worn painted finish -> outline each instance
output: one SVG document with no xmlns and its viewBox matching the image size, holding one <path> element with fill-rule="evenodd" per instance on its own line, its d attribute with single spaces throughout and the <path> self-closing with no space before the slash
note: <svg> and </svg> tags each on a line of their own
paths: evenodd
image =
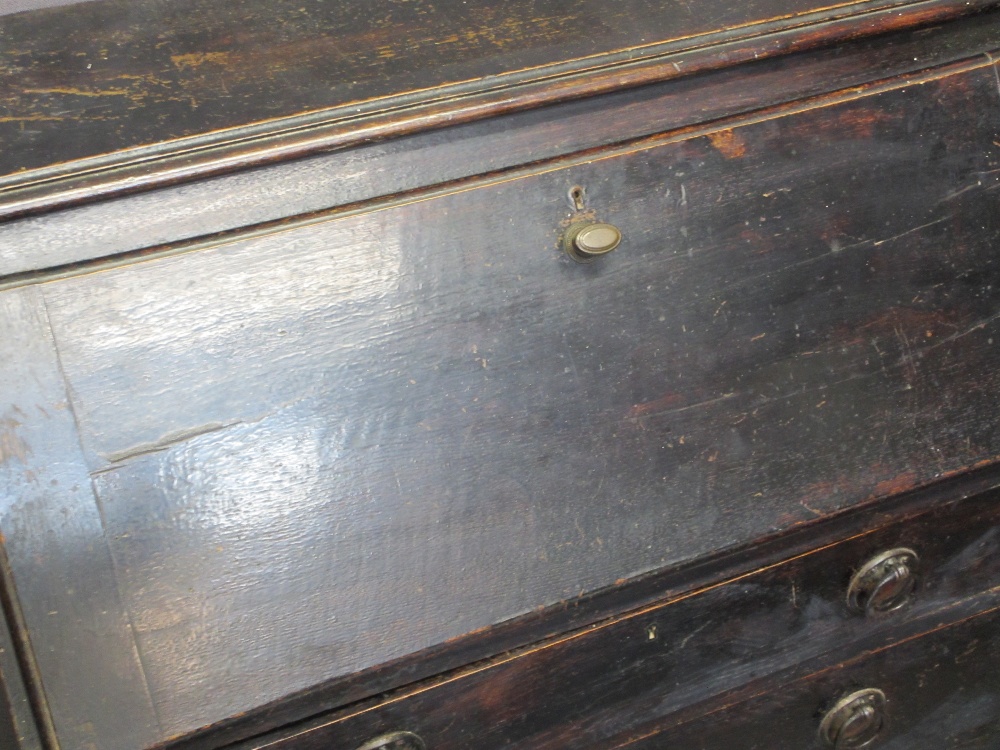
<svg viewBox="0 0 1000 750">
<path fill-rule="evenodd" d="M 127 750 L 148 745 L 160 737 L 157 722 L 136 651 L 128 617 L 123 608 L 90 477 L 83 462 L 74 420 L 41 296 L 37 290 L 18 290 L 0 295 L 0 471 L 0 530 L 33 648 L 51 718 L 63 747 L 84 750 Z"/>
<path fill-rule="evenodd" d="M 610 6 L 592 1 L 521 0 L 497 5 L 486 0 L 411 3 L 398 0 L 358 3 L 248 1 L 235 6 L 215 0 L 186 0 L 143 4 L 122 0 L 105 1 L 8 17 L 0 27 L 9 53 L 0 62 L 0 79 L 7 91 L 0 104 L 11 113 L 0 121 L 0 216 L 6 218 L 152 188 L 272 162 L 649 83 L 882 32 L 939 22 L 997 5 L 996 0 L 864 0 L 826 6 L 809 0 L 764 0 L 711 6 L 629 0 Z"/>
<path fill-rule="evenodd" d="M 162 189 L 154 192 L 0 224 L 0 277 L 106 257 L 122 253 L 370 200 L 604 146 L 864 84 L 989 52 L 1000 45 L 1000 12 L 933 28 L 868 39 L 791 57 L 783 57 L 627 91 L 404 138 Z"/>
<path fill-rule="evenodd" d="M 686 562 L 1000 456 L 994 400 L 1000 281 L 993 250 L 1000 225 L 992 209 L 998 116 L 995 71 L 982 67 L 871 97 L 601 158 L 541 174 L 39 287 L 46 301 L 122 590 L 163 732 L 173 735 L 643 572 Z M 560 227 L 569 217 L 566 191 L 584 184 L 593 211 L 623 228 L 628 242 L 598 265 L 578 267 L 557 251 Z"/>
<path fill-rule="evenodd" d="M 673 601 L 663 602 L 505 658 L 388 697 L 381 705 L 350 708 L 324 726 L 297 732 L 280 741 L 259 740 L 253 744 L 280 750 L 313 750 L 360 747 L 367 739 L 397 730 L 413 731 L 436 750 L 513 747 L 535 750 L 620 747 L 632 737 L 676 724 L 682 712 L 698 714 L 700 703 L 796 668 L 856 644 L 858 650 L 895 642 L 940 623 L 1000 604 L 1000 491 L 968 501 L 937 508 L 791 561 Z M 845 607 L 845 594 L 852 571 L 873 554 L 902 545 L 917 550 L 921 560 L 920 584 L 912 603 L 902 610 L 880 618 L 858 617 Z"/>
<path fill-rule="evenodd" d="M 102 0 L 6 18 L 1 29 L 5 42 L 0 72 L 4 92 L 0 104 L 9 114 L 0 122 L 1 174 L 278 117 L 517 71 L 653 45 L 817 10 L 831 5 L 813 0 L 752 0 L 738 4 L 719 2 L 710 7 L 652 0 L 623 0 L 613 6 L 591 1 L 517 0 L 499 5 L 486 0 L 409 2 L 378 0 L 363 3 L 314 0 L 243 2 L 238 8 L 218 0 L 178 0 L 137 3 L 131 0 Z M 868 3 L 875 6 L 906 5 L 898 2 Z"/>
</svg>

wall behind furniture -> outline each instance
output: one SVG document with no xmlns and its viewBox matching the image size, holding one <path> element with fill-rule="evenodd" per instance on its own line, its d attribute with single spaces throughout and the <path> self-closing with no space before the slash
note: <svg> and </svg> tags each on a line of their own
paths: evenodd
<svg viewBox="0 0 1000 750">
<path fill-rule="evenodd" d="M 72 4 L 82 2 L 86 2 L 89 0 L 0 0 L 0 15 L 4 15 L 47 7 Z"/>
</svg>

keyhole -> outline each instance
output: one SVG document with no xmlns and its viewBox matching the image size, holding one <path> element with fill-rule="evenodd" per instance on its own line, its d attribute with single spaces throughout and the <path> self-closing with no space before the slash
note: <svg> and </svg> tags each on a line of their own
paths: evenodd
<svg viewBox="0 0 1000 750">
<path fill-rule="evenodd" d="M 573 186 L 569 191 L 568 195 L 572 206 L 577 211 L 584 211 L 586 207 L 585 204 L 585 192 L 583 187 L 579 186 Z"/>
</svg>

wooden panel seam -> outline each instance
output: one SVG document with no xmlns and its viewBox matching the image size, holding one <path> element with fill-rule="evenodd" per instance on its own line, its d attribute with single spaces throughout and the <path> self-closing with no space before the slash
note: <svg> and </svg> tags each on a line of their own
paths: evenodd
<svg viewBox="0 0 1000 750">
<path fill-rule="evenodd" d="M 8 440 L 18 448 L 0 456 L 0 506 L 5 560 L 13 580 L 6 585 L 10 595 L 17 595 L 18 635 L 30 633 L 31 656 L 38 668 L 31 670 L 37 689 L 43 692 L 52 726 L 47 733 L 50 750 L 62 747 L 130 750 L 163 737 L 111 563 L 110 549 L 97 508 L 93 488 L 81 459 L 72 454 L 82 452 L 76 418 L 46 305 L 39 290 L 19 290 L 0 295 L 0 311 L 10 332 L 5 367 L 0 370 L 0 391 L 10 399 L 3 404 Z"/>
<path fill-rule="evenodd" d="M 822 547 L 811 546 L 819 528 L 797 526 L 755 545 L 759 559 L 770 561 L 752 570 L 730 561 L 748 551 L 743 548 L 724 552 L 677 571 L 651 573 L 629 582 L 624 588 L 641 590 L 627 599 L 624 605 L 608 606 L 603 600 L 617 591 L 607 590 L 590 593 L 575 606 L 597 606 L 597 617 L 570 616 L 533 639 L 503 637 L 506 645 L 499 653 L 474 657 L 464 664 L 451 663 L 439 668 L 437 675 L 424 671 L 415 680 L 359 695 L 347 703 L 329 705 L 281 722 L 272 722 L 263 731 L 239 732 L 237 725 L 253 716 L 239 717 L 185 736 L 172 738 L 159 747 L 198 750 L 220 747 L 244 747 L 244 742 L 261 741 L 264 735 L 280 731 L 282 740 L 306 734 L 332 720 L 338 722 L 370 712 L 519 659 L 631 619 L 666 608 L 692 596 L 751 576 L 757 572 L 779 568 L 791 561 L 810 557 L 814 553 L 881 533 L 887 528 L 914 521 L 932 512 L 1000 488 L 1000 463 L 984 463 L 967 476 L 946 478 L 882 503 L 873 519 L 874 506 L 869 503 L 839 513 L 823 521 Z M 539 611 L 502 624 L 497 628 L 527 627 L 546 614 Z M 722 575 L 704 572 L 704 565 L 713 565 L 723 561 Z M 275 705 L 262 707 L 271 711 L 297 698 L 292 695 Z M 461 642 L 430 650 L 453 649 Z M 422 690 L 419 683 L 434 680 Z M 551 613 L 566 606 L 546 608 Z M 983 592 L 970 598 L 979 602 Z M 663 597 L 670 590 L 680 595 Z M 787 558 L 785 550 L 794 552 Z"/>
<path fill-rule="evenodd" d="M 665 609 L 682 602 L 720 588 L 738 583 L 752 577 L 757 576 L 846 543 L 877 533 L 880 528 L 872 528 L 837 541 L 828 543 L 816 548 L 715 583 L 691 590 L 664 602 L 659 602 L 585 627 L 569 634 L 507 654 L 499 658 L 420 688 L 375 705 L 337 717 L 337 721 L 345 721 L 383 708 L 387 705 L 407 700 L 417 695 L 495 668 L 508 663 L 561 646 L 607 628 Z"/>
<path fill-rule="evenodd" d="M 159 734 L 163 734 L 161 718 L 151 688 L 146 664 L 137 638 L 133 614 L 125 604 L 127 600 L 121 584 L 120 566 L 112 547 L 108 542 L 106 517 L 100 496 L 93 484 L 93 474 L 89 478 L 95 507 L 100 521 L 102 533 L 101 542 L 111 563 L 115 584 L 116 594 L 121 605 L 122 614 L 126 622 L 143 688 Z M 38 297 L 48 330 L 59 375 L 64 385 L 69 414 L 75 429 L 76 441 L 82 453 L 86 450 L 80 438 L 81 427 L 74 395 L 64 365 L 58 336 L 52 322 L 45 294 L 41 293 Z"/>
</svg>

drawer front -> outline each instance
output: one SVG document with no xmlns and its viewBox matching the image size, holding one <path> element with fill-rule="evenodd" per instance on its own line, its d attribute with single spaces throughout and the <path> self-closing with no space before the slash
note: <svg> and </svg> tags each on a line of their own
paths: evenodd
<svg viewBox="0 0 1000 750">
<path fill-rule="evenodd" d="M 831 748 L 820 733 L 825 717 L 840 701 L 864 691 L 879 690 L 886 700 L 869 732 L 860 724 L 855 726 L 859 743 L 872 736 L 871 750 L 937 750 L 953 748 L 966 750 L 996 748 L 1000 737 L 1000 614 L 994 612 L 846 663 L 835 669 L 823 669 L 795 684 L 770 686 L 760 697 L 664 733 L 615 746 L 632 750 L 656 750 L 683 747 L 699 750 L 771 750 L 775 748 Z M 846 749 L 861 745 L 843 744 Z"/>
<path fill-rule="evenodd" d="M 431 750 L 510 747 L 553 750 L 561 748 L 613 747 L 698 710 L 699 703 L 754 682 L 863 642 L 866 648 L 878 647 L 1000 603 L 1000 490 L 925 513 L 683 598 L 670 600 L 457 676 L 417 688 L 285 740 L 254 745 L 279 750 L 352 750 L 375 738 L 401 731 L 417 734 Z M 917 587 L 913 596 L 885 603 L 906 603 L 897 610 L 863 615 L 848 608 L 848 592 L 867 562 L 899 547 L 912 549 L 920 559 L 912 570 Z"/>
<path fill-rule="evenodd" d="M 90 483 L 73 483 L 99 516 L 151 700 L 164 735 L 174 735 L 631 577 L 688 561 L 989 461 L 1000 455 L 997 407 L 1000 280 L 994 188 L 999 118 L 994 70 L 974 64 L 926 76 L 918 85 L 816 102 L 688 140 L 654 140 L 437 195 L 409 197 L 381 210 L 310 221 L 267 234 L 38 286 L 66 381 Z M 559 247 L 574 214 L 613 223 L 625 234 L 621 247 L 593 264 L 576 264 Z M 15 578 L 50 541 L 30 499 L 42 490 L 16 473 L 6 525 L 30 530 L 11 555 Z M 76 628 L 50 600 L 60 593 L 18 584 L 30 625 L 53 635 Z M 45 419 L 25 402 L 16 425 Z M 584 187 L 581 212 L 566 197 L 574 184 Z M 34 470 L 31 446 L 10 459 Z M 47 666 L 65 676 L 56 653 Z"/>
</svg>

